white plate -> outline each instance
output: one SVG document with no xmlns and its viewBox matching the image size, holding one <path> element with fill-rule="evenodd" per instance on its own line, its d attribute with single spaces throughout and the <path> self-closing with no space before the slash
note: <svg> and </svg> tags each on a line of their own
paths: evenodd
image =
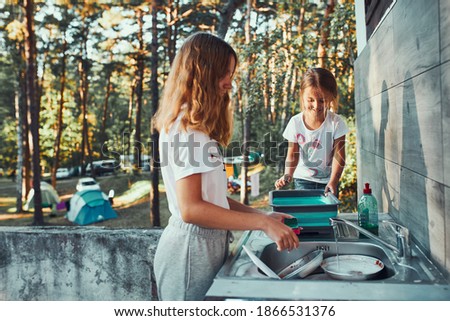
<svg viewBox="0 0 450 321">
<path fill-rule="evenodd" d="M 250 258 L 255 264 L 258 268 L 262 270 L 265 274 L 271 278 L 278 279 L 280 279 L 280 277 L 263 262 L 250 250 L 244 245 L 243 244 L 243 248 Z"/>
<path fill-rule="evenodd" d="M 377 258 L 363 255 L 339 255 L 339 257 L 333 256 L 323 260 L 321 264 L 322 269 L 329 275 L 335 279 L 348 280 L 363 280 L 370 279 L 383 270 L 384 266 L 383 262 Z"/>
</svg>

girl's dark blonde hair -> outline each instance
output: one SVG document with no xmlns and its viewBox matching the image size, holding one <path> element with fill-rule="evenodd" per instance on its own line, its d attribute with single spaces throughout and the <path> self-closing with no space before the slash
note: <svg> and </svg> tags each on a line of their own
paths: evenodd
<svg viewBox="0 0 450 321">
<path fill-rule="evenodd" d="M 182 108 L 187 108 L 181 119 L 181 125 L 184 130 L 189 129 L 201 131 L 224 146 L 229 143 L 232 133 L 232 116 L 230 108 L 230 98 L 228 94 L 220 94 L 219 87 L 219 81 L 227 74 L 231 57 L 233 56 L 237 65 L 237 55 L 233 48 L 223 40 L 209 33 L 199 32 L 188 37 L 177 53 L 168 76 L 158 110 L 153 120 L 155 127 L 158 131 L 164 130 L 167 132 L 178 116 Z"/>
<path fill-rule="evenodd" d="M 321 92 L 326 102 L 327 109 L 331 109 L 335 112 L 337 112 L 338 108 L 339 97 L 337 84 L 336 80 L 334 76 L 329 70 L 322 68 L 309 68 L 304 74 L 301 81 L 300 86 L 301 96 L 303 99 L 303 96 L 305 89 L 311 87 Z M 303 100 L 301 98 L 302 109 L 304 108 L 303 104 Z"/>
</svg>

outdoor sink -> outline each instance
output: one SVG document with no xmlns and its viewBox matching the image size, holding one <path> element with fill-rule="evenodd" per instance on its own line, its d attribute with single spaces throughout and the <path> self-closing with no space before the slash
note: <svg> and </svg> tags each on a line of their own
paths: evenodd
<svg viewBox="0 0 450 321">
<path fill-rule="evenodd" d="M 219 272 L 207 294 L 207 299 L 216 300 L 229 298 L 257 300 L 450 300 L 450 283 L 447 275 L 438 268 L 427 256 L 421 247 L 412 240 L 410 248 L 410 254 L 406 260 L 400 259 L 398 253 L 380 243 L 375 240 L 362 237 L 357 233 L 349 229 L 348 237 L 338 239 L 338 255 L 362 255 L 377 258 L 383 262 L 384 268 L 372 278 L 364 280 L 349 280 L 333 279 L 319 267 L 310 274 L 303 278 L 279 279 L 270 278 L 255 265 L 243 248 L 243 244 L 275 273 L 279 273 L 285 267 L 311 252 L 317 250 L 322 250 L 324 259 L 337 255 L 336 242 L 333 236 L 329 237 L 300 237 L 300 245 L 297 250 L 277 252 L 275 243 L 271 240 L 261 231 L 248 231 L 244 233 L 232 250 L 224 265 Z M 393 231 L 382 224 L 379 231 L 381 239 L 391 244 L 395 244 L 395 236 L 389 234 Z M 388 214 L 382 214 L 380 219 L 389 219 Z"/>
<path fill-rule="evenodd" d="M 375 244 L 367 242 L 339 242 L 337 248 L 337 243 L 333 241 L 303 241 L 298 249 L 290 252 L 285 251 L 279 252 L 274 243 L 267 245 L 262 252 L 260 258 L 263 262 L 277 274 L 288 265 L 315 250 L 322 250 L 324 259 L 332 256 L 340 255 L 361 255 L 370 256 L 378 259 L 384 263 L 384 269 L 370 280 L 380 280 L 392 277 L 396 274 L 394 266 L 386 252 L 379 246 Z M 324 273 L 323 268 L 319 267 L 313 272 L 304 278 L 305 280 L 309 279 L 332 280 L 334 279 Z"/>
</svg>

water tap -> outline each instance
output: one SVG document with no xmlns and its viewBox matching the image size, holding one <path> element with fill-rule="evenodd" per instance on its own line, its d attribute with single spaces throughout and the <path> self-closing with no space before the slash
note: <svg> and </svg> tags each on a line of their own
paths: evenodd
<svg viewBox="0 0 450 321">
<path fill-rule="evenodd" d="M 391 221 L 381 221 L 384 223 L 388 224 L 393 230 L 396 236 L 397 242 L 396 246 L 390 244 L 385 241 L 379 237 L 375 235 L 355 224 L 349 221 L 343 219 L 337 218 L 330 218 L 330 222 L 335 231 L 340 232 L 336 228 L 338 223 L 346 225 L 352 227 L 362 234 L 373 240 L 378 242 L 392 251 L 396 253 L 397 257 L 402 261 L 409 258 L 411 254 L 409 235 L 409 230 L 405 227 L 401 225 Z"/>
</svg>

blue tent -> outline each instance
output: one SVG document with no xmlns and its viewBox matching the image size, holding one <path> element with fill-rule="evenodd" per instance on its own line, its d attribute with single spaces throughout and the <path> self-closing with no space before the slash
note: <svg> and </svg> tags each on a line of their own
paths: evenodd
<svg viewBox="0 0 450 321">
<path fill-rule="evenodd" d="M 79 225 L 86 225 L 110 219 L 117 218 L 117 214 L 112 208 L 108 198 L 101 190 L 85 190 L 74 193 L 70 201 L 70 209 L 67 213 L 66 216 L 68 220 Z"/>
</svg>

